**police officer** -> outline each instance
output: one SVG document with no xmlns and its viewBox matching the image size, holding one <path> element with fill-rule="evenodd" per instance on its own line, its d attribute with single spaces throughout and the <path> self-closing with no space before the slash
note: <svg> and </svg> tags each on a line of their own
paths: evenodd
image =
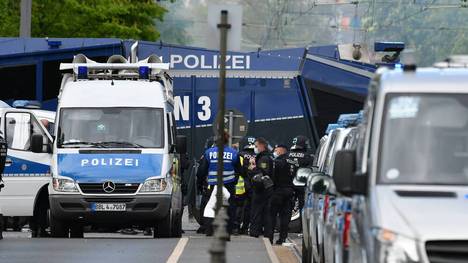
<svg viewBox="0 0 468 263">
<path fill-rule="evenodd" d="M 292 209 L 292 199 L 294 194 L 293 183 L 293 175 L 291 174 L 290 167 L 287 161 L 288 155 L 287 146 L 283 145 L 277 145 L 274 150 L 273 154 L 275 158 L 273 164 L 274 165 L 273 180 L 274 186 L 272 195 L 270 199 L 269 206 L 270 213 L 265 236 L 269 238 L 271 243 L 273 243 L 274 230 L 276 225 L 277 218 L 279 215 L 280 227 L 280 236 L 276 243 L 276 244 L 280 245 L 285 242 L 288 234 L 288 228 L 291 217 Z"/>
<path fill-rule="evenodd" d="M 4 186 L 2 179 L 2 176 L 3 170 L 5 166 L 5 162 L 7 154 L 7 144 L 3 137 L 1 135 L 0 138 L 0 192 Z M 0 209 L 0 239 L 3 239 L 3 234 L 2 234 L 4 227 L 4 222 L 2 212 Z"/>
<path fill-rule="evenodd" d="M 250 164 L 250 159 L 256 158 L 254 153 L 255 145 L 255 137 L 247 137 L 243 143 L 243 149 L 239 153 L 240 162 L 242 167 L 242 170 L 237 183 L 236 188 L 236 193 L 235 197 L 236 205 L 236 216 L 234 232 L 241 234 L 246 234 L 248 231 L 250 223 L 251 191 L 251 186 L 250 181 L 248 177 L 248 168 Z"/>
<path fill-rule="evenodd" d="M 273 182 L 271 179 L 273 168 L 273 156 L 268 150 L 268 142 L 262 137 L 256 139 L 254 152 L 257 154 L 255 158 L 250 160 L 249 171 L 249 177 L 252 184 L 253 192 L 251 206 L 251 217 L 250 236 L 257 237 L 263 234 L 266 223 L 268 212 L 268 202 L 272 192 Z"/>
<path fill-rule="evenodd" d="M 310 148 L 307 137 L 300 135 L 294 138 L 293 137 L 292 145 L 288 154 L 287 161 L 290 166 L 290 172 L 293 177 L 296 176 L 296 173 L 299 168 L 308 167 L 312 165 L 314 157 L 306 151 Z M 294 187 L 295 193 L 294 200 L 298 199 L 299 203 L 299 208 L 302 209 L 304 204 L 304 187 Z"/>
<path fill-rule="evenodd" d="M 228 212 L 229 219 L 227 228 L 229 233 L 232 233 L 233 225 L 236 209 L 234 201 L 235 189 L 238 180 L 237 175 L 241 173 L 241 168 L 238 153 L 236 150 L 228 146 L 229 135 L 225 132 L 223 138 L 224 152 L 223 156 L 218 156 L 218 147 L 216 146 L 212 147 L 205 151 L 204 157 L 201 161 L 200 168 L 200 176 L 205 176 L 208 184 L 209 193 L 211 195 L 215 185 L 217 184 L 217 173 L 218 157 L 223 159 L 224 166 L 223 175 L 223 180 L 224 186 L 230 193 Z M 206 226 L 205 231 L 208 236 L 213 235 L 212 218 L 205 218 L 204 222 Z"/>
</svg>

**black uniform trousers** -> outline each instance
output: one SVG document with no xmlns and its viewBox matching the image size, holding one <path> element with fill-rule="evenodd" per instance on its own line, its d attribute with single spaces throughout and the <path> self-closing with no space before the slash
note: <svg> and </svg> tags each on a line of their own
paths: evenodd
<svg viewBox="0 0 468 263">
<path fill-rule="evenodd" d="M 245 194 L 235 196 L 236 214 L 235 216 L 234 229 L 235 230 L 239 231 L 239 233 L 246 233 L 249 227 L 250 223 L 250 203 L 251 201 L 250 194 L 246 192 Z"/>
<path fill-rule="evenodd" d="M 263 234 L 266 229 L 268 224 L 269 204 L 269 200 L 272 193 L 272 189 L 268 189 L 261 191 L 253 191 L 251 203 L 251 209 L 250 213 L 251 217 L 250 232 L 250 236 L 257 237 Z"/>
<path fill-rule="evenodd" d="M 279 239 L 284 241 L 288 235 L 288 229 L 292 214 L 292 199 L 294 195 L 294 189 L 291 187 L 279 187 L 274 189 L 269 202 L 269 217 L 267 225 L 265 232 L 265 237 L 269 238 L 271 242 L 273 242 L 274 230 L 276 226 L 277 222 L 277 218 L 279 218 L 280 235 Z"/>
</svg>

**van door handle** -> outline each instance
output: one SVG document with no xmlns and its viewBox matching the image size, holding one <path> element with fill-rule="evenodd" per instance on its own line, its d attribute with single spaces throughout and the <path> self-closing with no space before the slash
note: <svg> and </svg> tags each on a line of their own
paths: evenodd
<svg viewBox="0 0 468 263">
<path fill-rule="evenodd" d="M 6 158 L 5 162 L 5 166 L 11 166 L 13 162 L 10 158 Z"/>
</svg>

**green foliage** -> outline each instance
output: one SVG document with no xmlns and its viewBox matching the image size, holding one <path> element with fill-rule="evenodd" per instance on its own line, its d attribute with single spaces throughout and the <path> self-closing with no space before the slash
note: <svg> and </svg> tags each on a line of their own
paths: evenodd
<svg viewBox="0 0 468 263">
<path fill-rule="evenodd" d="M 110 37 L 130 39 L 137 39 L 153 41 L 159 38 L 159 34 L 155 25 L 155 20 L 162 21 L 166 10 L 152 0 L 63 0 L 59 1 L 55 0 L 33 0 L 31 33 L 33 37 Z M 11 0 L 0 0 L 0 36 L 18 36 L 19 21 L 20 13 L 19 1 Z"/>
<path fill-rule="evenodd" d="M 20 16 L 19 1 L 15 0 L 0 0 L 0 36 L 19 36 L 19 26 Z"/>
</svg>

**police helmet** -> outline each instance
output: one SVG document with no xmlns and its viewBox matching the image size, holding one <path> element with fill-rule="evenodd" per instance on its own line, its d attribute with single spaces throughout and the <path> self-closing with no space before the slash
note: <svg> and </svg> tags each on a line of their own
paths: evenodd
<svg viewBox="0 0 468 263">
<path fill-rule="evenodd" d="M 244 142 L 243 149 L 246 150 L 253 150 L 255 147 L 255 143 L 256 139 L 253 137 L 247 137 Z"/>
<path fill-rule="evenodd" d="M 309 148 L 309 143 L 307 137 L 300 135 L 293 139 L 292 144 L 291 150 L 305 150 Z"/>
</svg>

